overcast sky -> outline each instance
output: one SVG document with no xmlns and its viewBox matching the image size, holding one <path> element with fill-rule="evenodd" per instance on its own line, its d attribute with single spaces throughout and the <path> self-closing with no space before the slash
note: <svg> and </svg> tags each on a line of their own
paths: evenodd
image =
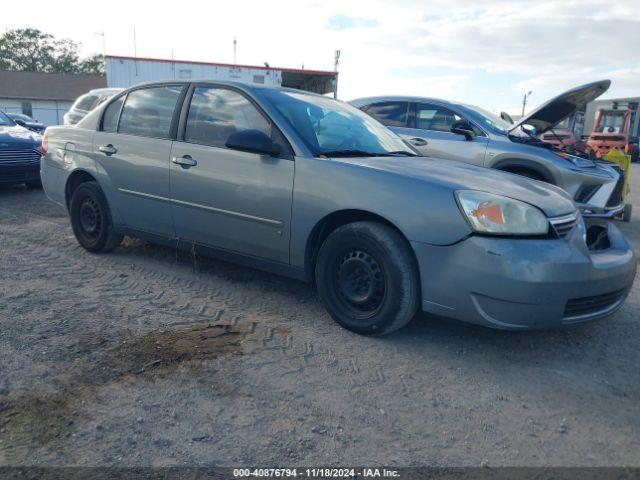
<svg viewBox="0 0 640 480">
<path fill-rule="evenodd" d="M 206 1 L 104 1 L 32 0 L 3 10 L 0 29 L 31 27 L 81 42 L 83 54 L 102 52 L 102 38 L 94 32 L 105 32 L 107 54 L 134 55 L 132 28 L 136 28 L 138 56 L 154 57 L 178 59 L 223 62 L 233 62 L 233 36 L 238 38 L 238 63 L 317 69 L 333 69 L 334 50 L 341 49 L 339 97 L 345 100 L 376 94 L 412 94 L 460 100 L 496 111 L 519 112 L 523 93 L 532 89 L 531 107 L 570 87 L 602 78 L 612 78 L 612 86 L 606 97 L 640 95 L 640 5 L 637 0 L 524 1 L 380 0 L 357 1 L 315 0 L 254 1 L 242 0 Z"/>
</svg>

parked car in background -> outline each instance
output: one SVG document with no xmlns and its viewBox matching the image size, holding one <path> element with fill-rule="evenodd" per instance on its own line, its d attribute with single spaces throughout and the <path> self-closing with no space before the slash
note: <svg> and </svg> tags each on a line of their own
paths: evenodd
<svg viewBox="0 0 640 480">
<path fill-rule="evenodd" d="M 576 138 L 576 137 L 572 131 L 565 129 L 553 128 L 538 136 L 542 141 L 551 145 L 559 150 L 563 150 L 569 153 L 574 153 L 578 155 L 586 154 L 585 153 L 587 147 L 586 142 L 581 139 Z"/>
<path fill-rule="evenodd" d="M 46 129 L 45 125 L 33 119 L 27 115 L 18 113 L 7 113 L 7 115 L 16 123 L 30 130 L 41 134 Z"/>
<path fill-rule="evenodd" d="M 114 95 L 122 91 L 122 88 L 101 88 L 89 91 L 89 92 L 78 97 L 67 113 L 63 117 L 63 123 L 66 125 L 76 125 L 87 113 L 95 108 Z"/>
<path fill-rule="evenodd" d="M 585 225 L 570 196 L 550 184 L 458 162 L 418 157 L 401 139 L 372 118 L 346 103 L 298 90 L 221 82 L 175 82 L 134 86 L 88 114 L 76 127 L 62 126 L 47 129 L 43 142 L 43 183 L 48 197 L 68 209 L 76 240 L 90 252 L 105 252 L 116 248 L 125 234 L 224 258 L 315 283 L 326 309 L 339 324 L 361 334 L 381 335 L 402 327 L 421 310 L 496 328 L 521 329 L 554 327 L 601 318 L 620 308 L 631 287 L 637 263 L 630 246 L 612 223 L 593 221 Z"/>
<path fill-rule="evenodd" d="M 575 88 L 549 101 L 512 125 L 496 115 L 474 106 L 432 98 L 387 96 L 357 99 L 350 102 L 387 126 L 424 155 L 455 160 L 509 172 L 557 185 L 569 193 L 587 216 L 613 217 L 623 210 L 622 192 L 624 185 L 624 175 L 619 166 L 606 162 L 598 162 L 554 150 L 552 146 L 539 140 L 536 135 L 548 131 L 582 105 L 596 98 L 609 88 L 610 80 L 604 80 Z"/>
<path fill-rule="evenodd" d="M 40 180 L 41 135 L 22 127 L 4 113 L 0 111 L 0 184 L 26 184 L 28 188 L 37 188 L 41 187 Z"/>
</svg>

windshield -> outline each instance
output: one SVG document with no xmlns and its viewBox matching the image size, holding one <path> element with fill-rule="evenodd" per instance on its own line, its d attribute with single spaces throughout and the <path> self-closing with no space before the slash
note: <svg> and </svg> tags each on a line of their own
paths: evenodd
<svg viewBox="0 0 640 480">
<path fill-rule="evenodd" d="M 605 111 L 602 115 L 600 122 L 596 127 L 595 131 L 598 133 L 621 133 L 624 121 L 624 117 L 625 113 L 622 111 Z"/>
<path fill-rule="evenodd" d="M 486 129 L 493 133 L 501 135 L 508 135 L 509 131 L 513 128 L 513 125 L 507 122 L 495 114 L 479 107 L 470 105 L 463 105 L 468 109 L 476 113 L 481 127 Z"/>
<path fill-rule="evenodd" d="M 0 126 L 5 126 L 14 125 L 14 123 L 12 119 L 8 117 L 5 113 L 0 111 Z"/>
<path fill-rule="evenodd" d="M 395 152 L 406 151 L 411 154 L 410 148 L 398 137 L 380 123 L 351 105 L 325 97 L 301 93 L 277 90 L 269 90 L 261 93 L 285 118 L 309 148 L 315 156 L 348 154 L 349 150 L 353 153 L 377 155 L 391 154 Z"/>
</svg>

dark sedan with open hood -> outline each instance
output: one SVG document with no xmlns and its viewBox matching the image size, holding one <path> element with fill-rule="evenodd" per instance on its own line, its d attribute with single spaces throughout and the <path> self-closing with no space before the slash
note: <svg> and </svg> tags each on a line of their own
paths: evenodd
<svg viewBox="0 0 640 480">
<path fill-rule="evenodd" d="M 5 114 L 0 111 L 0 184 L 17 184 L 24 183 L 30 188 L 40 188 L 40 178 L 41 136 L 19 125 Z"/>
</svg>

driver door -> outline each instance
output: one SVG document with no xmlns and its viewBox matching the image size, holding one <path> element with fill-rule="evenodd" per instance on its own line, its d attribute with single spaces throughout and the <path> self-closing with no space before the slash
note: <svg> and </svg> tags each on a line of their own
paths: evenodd
<svg viewBox="0 0 640 480">
<path fill-rule="evenodd" d="M 289 242 L 294 170 L 294 161 L 290 148 L 269 119 L 242 93 L 236 90 L 217 86 L 195 85 L 187 96 L 188 112 L 184 128 L 172 146 L 170 172 L 172 208 L 176 234 L 180 239 L 282 263 L 289 263 Z M 229 149 L 225 144 L 230 135 L 241 130 L 259 130 L 271 136 L 281 146 L 284 153 L 277 157 Z"/>
</svg>

